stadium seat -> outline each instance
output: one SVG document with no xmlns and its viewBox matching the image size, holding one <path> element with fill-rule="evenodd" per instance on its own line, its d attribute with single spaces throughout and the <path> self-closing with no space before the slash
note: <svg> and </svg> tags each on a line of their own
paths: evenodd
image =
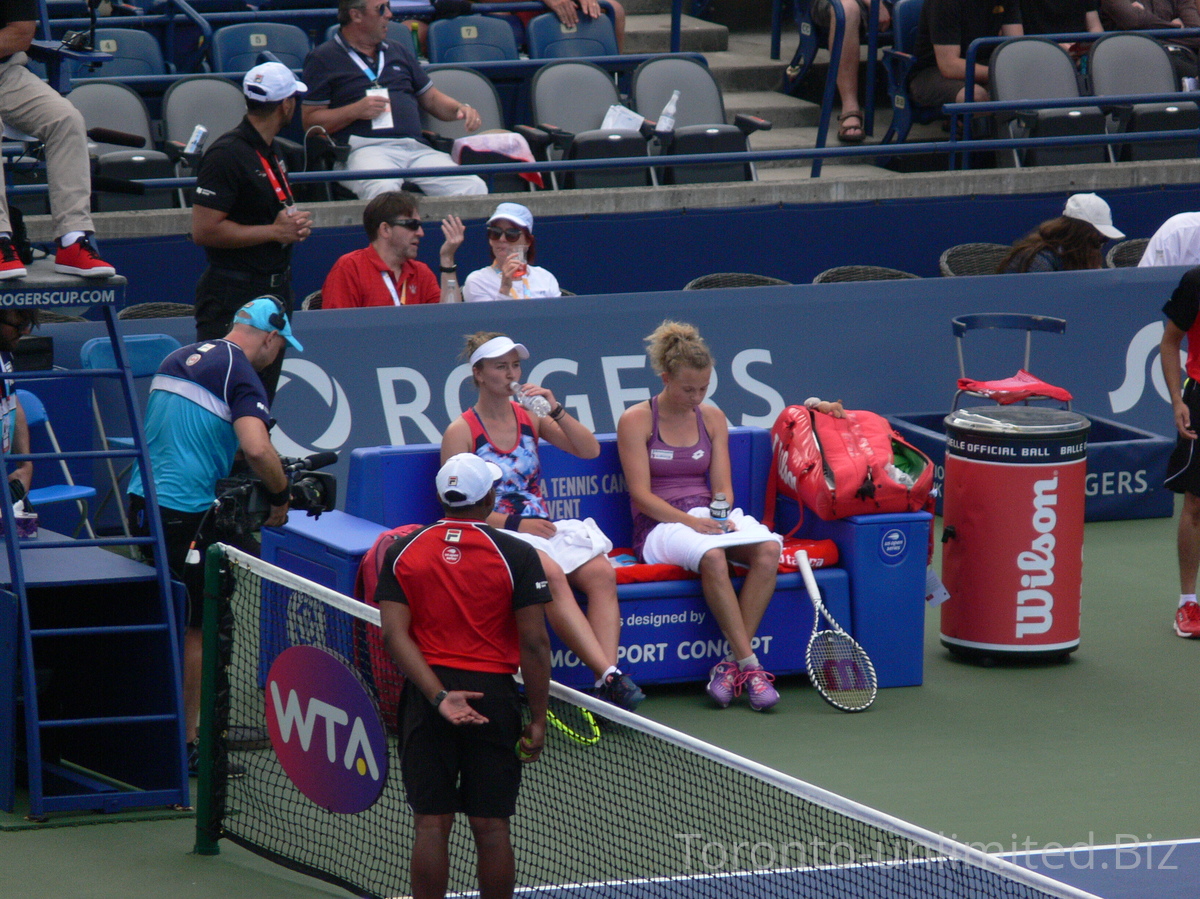
<svg viewBox="0 0 1200 899">
<path fill-rule="evenodd" d="M 1170 56 L 1160 43 L 1139 33 L 1108 34 L 1094 42 L 1089 52 L 1088 69 L 1094 95 L 1170 93 L 1179 91 Z M 1200 128 L 1200 111 L 1194 101 L 1181 97 L 1179 102 L 1141 103 L 1110 110 L 1110 130 L 1121 132 L 1167 131 Z M 1197 157 L 1197 140 L 1192 139 L 1146 142 L 1110 146 L 1110 152 L 1119 161 Z"/>
<path fill-rule="evenodd" d="M 87 500 L 96 497 L 96 490 L 90 486 L 76 485 L 66 461 L 59 458 L 62 481 L 46 484 L 45 480 L 52 478 L 53 465 L 42 465 L 35 472 L 34 485 L 28 492 L 28 499 L 34 509 L 40 506 L 68 502 L 76 503 L 80 513 L 80 524 L 76 532 L 81 528 L 86 529 L 89 537 L 96 538 L 89 518 Z M 17 395 L 24 411 L 32 442 L 36 429 L 40 428 L 54 453 L 61 454 L 62 450 L 43 403 L 35 394 L 23 389 L 17 389 Z"/>
<path fill-rule="evenodd" d="M 644 62 L 634 71 L 631 93 L 634 109 L 649 120 L 657 120 L 675 89 L 680 91 L 673 136 L 663 149 L 663 156 L 702 153 L 742 152 L 749 149 L 749 134 L 756 130 L 768 130 L 772 124 L 755 116 L 738 114 L 733 125 L 726 124 L 726 114 L 720 89 L 709 69 L 692 59 L 676 57 L 657 57 Z M 727 163 L 713 166 L 669 166 L 663 169 L 663 183 L 671 184 L 758 180 L 753 163 Z"/>
<path fill-rule="evenodd" d="M 824 270 L 813 279 L 813 284 L 859 281 L 917 279 L 919 275 L 899 270 L 880 266 L 868 265 L 843 265 Z"/>
<path fill-rule="evenodd" d="M 429 63 L 464 63 L 518 59 L 518 49 L 512 29 L 503 19 L 475 14 L 436 20 L 430 24 L 427 40 Z"/>
<path fill-rule="evenodd" d="M 786 286 L 792 283 L 778 278 L 751 273 L 741 273 L 727 272 L 709 274 L 695 278 L 684 286 L 683 290 L 692 290 L 768 286 Z"/>
<path fill-rule="evenodd" d="M 280 62 L 291 69 L 302 69 L 306 58 L 311 49 L 311 44 L 307 34 L 299 27 L 287 23 L 253 22 L 222 26 L 213 32 L 212 43 L 212 55 L 214 70 L 220 72 L 245 72 L 259 64 L 261 53 L 269 52 Z"/>
<path fill-rule="evenodd" d="M 94 158 L 95 174 L 105 178 L 136 180 L 175 177 L 175 168 L 167 154 L 155 149 L 151 121 L 143 100 L 132 88 L 117 82 L 90 80 L 76 86 L 67 98 L 83 116 L 86 128 L 104 127 L 142 138 L 145 142 L 143 148 L 133 149 L 115 144 L 89 143 L 89 151 Z M 107 191 L 95 191 L 93 203 L 95 211 L 106 211 L 171 208 L 178 206 L 177 193 L 170 191 L 153 191 L 141 195 Z"/>
<path fill-rule="evenodd" d="M 989 63 L 989 89 L 993 101 L 1064 99 L 1080 96 L 1075 67 L 1068 53 L 1056 43 L 1041 37 L 1023 37 L 1003 42 L 994 50 Z M 1003 114 L 997 117 L 1000 133 L 1011 138 L 1027 137 L 1031 138 L 1105 133 L 1105 116 L 1097 107 L 1082 106 L 1078 108 L 1056 108 Z M 1104 145 L 1089 146 L 1037 147 L 999 151 L 998 162 L 1015 167 L 1097 163 L 1108 159 Z"/>
<path fill-rule="evenodd" d="M 608 108 L 621 102 L 612 77 L 593 63 L 579 60 L 548 63 L 535 73 L 531 86 L 531 100 L 535 125 L 548 138 L 539 142 L 542 154 L 547 160 L 646 157 L 649 150 L 646 138 L 637 130 L 605 129 L 601 127 Z M 551 173 L 552 184 L 557 188 L 644 187 L 655 183 L 654 169 L 648 166 L 644 168 L 610 169 L 594 169 Z"/>
<path fill-rule="evenodd" d="M 164 140 L 170 144 L 186 145 L 196 125 L 201 124 L 207 128 L 206 145 L 238 125 L 246 112 L 245 98 L 241 90 L 226 78 L 214 75 L 197 75 L 174 82 L 163 96 L 163 124 Z M 192 174 L 182 162 L 177 167 L 179 174 Z"/>
<path fill-rule="evenodd" d="M 1110 248 L 1105 257 L 1106 267 L 1110 268 L 1127 267 L 1137 267 L 1149 242 L 1149 238 L 1136 238 L 1124 240 L 1115 244 Z"/>
<path fill-rule="evenodd" d="M 153 35 L 145 31 L 126 28 L 97 28 L 95 35 L 95 50 L 112 55 L 112 60 L 92 65 L 75 65 L 72 69 L 72 78 L 120 78 L 130 76 L 146 76 L 165 75 L 172 71 L 165 61 L 160 46 Z"/>
<path fill-rule="evenodd" d="M 897 0 L 892 9 L 893 31 L 893 46 L 882 51 L 892 109 L 891 123 L 881 142 L 885 143 L 905 141 L 913 124 L 926 124 L 942 117 L 941 107 L 921 106 L 914 103 L 908 88 L 908 79 L 916 59 L 914 55 L 923 0 Z"/>
<path fill-rule="evenodd" d="M 581 15 L 577 24 L 573 26 L 564 25 L 555 14 L 547 12 L 537 16 L 527 26 L 526 30 L 530 59 L 567 58 L 618 55 L 615 30 L 611 19 L 603 14 L 595 18 L 588 18 Z"/>
<path fill-rule="evenodd" d="M 944 251 L 939 260 L 939 268 L 942 276 L 967 276 L 996 274 L 1000 263 L 1013 248 L 1009 245 L 993 243 L 974 242 L 953 246 Z"/>
<path fill-rule="evenodd" d="M 487 78 L 475 70 L 465 67 L 453 66 L 429 70 L 429 75 L 434 87 L 441 92 L 473 107 L 480 114 L 481 124 L 476 133 L 506 129 L 499 96 L 495 88 Z M 422 110 L 421 117 L 423 130 L 432 136 L 431 143 L 449 153 L 453 142 L 468 135 L 464 126 L 459 120 L 443 121 Z M 490 192 L 507 192 L 528 190 L 532 186 L 517 174 L 484 176 Z M 462 165 L 513 162 L 512 158 L 493 153 L 464 150 L 460 161 Z"/>
</svg>

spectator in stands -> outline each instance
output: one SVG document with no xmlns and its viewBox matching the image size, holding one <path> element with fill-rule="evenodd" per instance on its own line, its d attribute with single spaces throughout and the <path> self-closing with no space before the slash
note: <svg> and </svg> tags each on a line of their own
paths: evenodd
<svg viewBox="0 0 1200 899">
<path fill-rule="evenodd" d="M 1146 247 L 1139 263 L 1139 267 L 1183 265 L 1194 266 L 1200 265 L 1200 212 L 1184 212 L 1168 218 L 1152 237 Z"/>
<path fill-rule="evenodd" d="M 926 107 L 965 101 L 966 56 L 969 45 L 978 38 L 998 36 L 1018 37 L 1023 35 L 1020 10 L 1017 0 L 925 0 L 922 7 L 915 53 L 916 59 L 910 79 L 910 89 L 914 101 Z M 989 77 L 988 60 L 990 52 L 985 49 L 975 60 L 973 100 L 984 101 L 989 99 L 986 85 Z"/>
<path fill-rule="evenodd" d="M 461 120 L 469 133 L 477 130 L 482 122 L 477 111 L 436 89 L 418 62 L 409 41 L 393 42 L 385 40 L 391 9 L 385 0 L 338 0 L 339 30 L 332 39 L 316 47 L 306 59 L 303 77 L 310 86 L 302 111 L 304 129 L 320 126 L 340 144 L 347 144 L 351 150 L 346 165 L 347 171 L 453 167 L 450 156 L 434 149 L 422 141 L 420 114 L 422 110 L 444 121 Z M 487 194 L 486 182 L 474 175 L 412 177 L 412 181 L 427 195 Z M 342 182 L 361 199 L 370 199 L 383 192 L 403 189 L 403 178 L 388 178 Z"/>
<path fill-rule="evenodd" d="M 463 241 L 464 227 L 459 219 L 452 215 L 441 221 L 444 239 L 440 252 L 441 285 L 427 265 L 416 260 L 419 242 L 424 235 L 416 196 L 404 191 L 390 191 L 377 196 L 368 203 L 363 214 L 363 224 L 370 242 L 367 247 L 347 253 L 338 259 L 325 279 L 322 289 L 322 309 L 458 302 L 462 300 L 456 277 L 455 253 Z"/>
<path fill-rule="evenodd" d="M 866 37 L 869 20 L 869 3 L 865 0 L 839 0 L 845 15 L 845 28 L 836 83 L 841 103 L 842 112 L 839 116 L 838 140 L 844 143 L 861 143 L 865 136 L 863 112 L 858 99 L 860 58 L 862 41 Z M 816 0 L 812 11 L 814 20 L 823 23 L 827 30 L 830 50 L 832 51 L 835 34 L 835 19 L 830 0 Z M 883 0 L 879 5 L 879 29 L 881 33 L 889 30 L 891 21 L 891 3 Z"/>
<path fill-rule="evenodd" d="M 503 474 L 496 491 L 495 508 L 486 521 L 532 544 L 539 552 L 554 601 L 547 608 L 547 617 L 556 634 L 593 673 L 598 697 L 631 711 L 645 698 L 642 692 L 617 665 L 621 624 L 614 570 L 606 555 L 613 545 L 592 520 L 552 520 L 542 491 L 538 442 L 543 439 L 563 451 L 587 460 L 599 456 L 600 444 L 586 426 L 571 416 L 548 389 L 527 384 L 518 387 L 527 348 L 496 332 L 479 332 L 468 337 L 465 349 L 479 396 L 476 404 L 447 427 L 441 443 L 442 462 L 459 453 L 472 452 L 497 465 Z M 514 399 L 514 392 L 523 399 L 542 398 L 551 408 L 542 418 Z M 572 590 L 578 590 L 587 597 L 587 615 L 581 610 Z"/>
<path fill-rule="evenodd" d="M 745 689 L 752 709 L 767 710 L 780 698 L 753 649 L 753 639 L 775 589 L 781 539 L 740 509 L 731 510 L 727 526 L 712 520 L 708 508 L 714 495 L 722 494 L 734 505 L 726 417 L 716 406 L 704 403 L 712 376 L 713 357 L 694 325 L 666 320 L 646 339 L 649 358 L 664 387 L 658 395 L 628 408 L 618 421 L 618 447 L 634 513 L 634 549 L 645 562 L 675 564 L 699 573 L 705 600 L 731 649 L 712 670 L 706 692 L 723 708 Z M 741 595 L 735 592 L 729 574 L 730 561 L 748 567 Z"/>
<path fill-rule="evenodd" d="M 536 256 L 536 242 L 533 234 L 534 220 L 529 208 L 517 203 L 500 203 L 487 222 L 487 235 L 493 259 L 490 265 L 470 273 L 462 286 L 464 302 L 485 302 L 498 300 L 561 297 L 561 290 L 556 279 L 548 270 L 531 264 Z"/>
<path fill-rule="evenodd" d="M 100 258 L 94 242 L 94 226 L 90 215 L 91 171 L 83 116 L 65 99 L 25 66 L 28 51 L 36 34 L 40 12 L 36 0 L 8 0 L 0 8 L 0 121 L 41 140 L 44 144 L 51 217 L 56 236 L 55 272 L 100 279 L 115 274 L 115 268 Z M 23 277 L 28 274 L 12 240 L 13 231 L 6 194 L 0 179 L 0 281 Z"/>
<path fill-rule="evenodd" d="M 192 216 L 192 239 L 204 248 L 209 264 L 196 285 L 195 313 L 197 341 L 223 338 L 241 305 L 266 293 L 280 298 L 288 315 L 293 305 L 290 262 L 293 245 L 311 236 L 312 214 L 296 208 L 284 164 L 276 152 L 274 139 L 294 116 L 298 96 L 307 89 L 285 65 L 272 61 L 252 68 L 244 77 L 243 87 L 248 113 L 237 127 L 214 141 L 204 154 L 199 165 Z M 269 399 L 273 399 L 283 360 L 283 351 L 260 372 Z"/>
<path fill-rule="evenodd" d="M 1041 35 L 1075 33 L 1101 33 L 1104 29 L 1101 23 L 1099 10 L 1101 0 L 1020 0 L 1022 25 L 1026 35 Z M 1066 43 L 1061 45 L 1075 56 L 1082 56 L 1090 46 Z"/>
<path fill-rule="evenodd" d="M 1044 222 L 1033 232 L 1016 243 L 997 268 L 998 273 L 1042 272 L 1099 269 L 1104 265 L 1101 250 L 1107 240 L 1124 238 L 1124 234 L 1113 226 L 1110 208 L 1107 203 L 1094 193 L 1072 195 L 1068 200 L 1061 216 Z"/>
<path fill-rule="evenodd" d="M 575 26 L 578 22 L 581 14 L 587 18 L 595 18 L 606 13 L 601 6 L 599 0 L 542 0 L 547 9 L 555 15 L 564 26 Z M 618 51 L 623 53 L 626 13 L 619 0 L 605 0 L 612 7 L 614 28 Z M 513 14 L 525 25 L 541 13 L 535 12 L 518 12 Z M 514 2 L 523 2 L 523 0 L 514 0 Z"/>
<path fill-rule="evenodd" d="M 1106 30 L 1120 31 L 1177 28 L 1200 28 L 1200 10 L 1194 0 L 1101 0 L 1101 18 Z M 1195 38 L 1181 39 L 1180 43 L 1194 46 L 1197 42 Z"/>
</svg>

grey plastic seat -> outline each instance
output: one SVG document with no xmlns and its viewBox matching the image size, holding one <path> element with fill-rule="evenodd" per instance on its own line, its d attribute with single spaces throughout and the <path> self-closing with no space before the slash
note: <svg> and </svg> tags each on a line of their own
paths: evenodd
<svg viewBox="0 0 1200 899">
<path fill-rule="evenodd" d="M 1093 92 L 1097 96 L 1125 94 L 1170 93 L 1179 91 L 1170 57 L 1161 44 L 1142 34 L 1122 33 L 1108 35 L 1094 42 L 1090 50 L 1088 63 Z M 1142 103 L 1110 109 L 1110 131 L 1125 132 L 1182 130 L 1200 128 L 1200 111 L 1194 101 Z M 1110 147 L 1112 152 L 1119 161 L 1197 157 L 1197 140 L 1191 139 L 1134 143 Z"/>
<path fill-rule="evenodd" d="M 463 66 L 434 68 L 428 72 L 434 87 L 441 92 L 473 107 L 480 114 L 481 124 L 476 133 L 506 129 L 501 103 L 497 90 L 489 79 L 476 70 Z M 421 115 L 422 129 L 435 136 L 434 144 L 449 153 L 453 141 L 468 135 L 465 126 L 459 120 L 443 121 L 422 111 Z M 485 175 L 490 192 L 512 192 L 532 189 L 532 185 L 516 174 Z M 494 163 L 515 161 L 494 153 L 482 153 L 468 150 L 463 152 L 460 163 L 467 166 L 473 163 Z"/>
<path fill-rule="evenodd" d="M 206 145 L 210 145 L 215 139 L 236 127 L 241 121 L 246 111 L 245 98 L 240 88 L 225 78 L 213 75 L 199 75 L 174 82 L 164 94 L 162 105 L 164 141 L 186 145 L 196 125 L 200 124 L 207 128 Z M 193 174 L 182 161 L 176 167 L 176 174 L 183 176 Z"/>
<path fill-rule="evenodd" d="M 687 283 L 683 289 L 690 290 L 790 285 L 791 282 L 768 276 L 751 273 L 746 273 L 724 272 L 726 273 L 714 273 L 698 277 Z"/>
<path fill-rule="evenodd" d="M 1127 267 L 1137 267 L 1149 242 L 1149 238 L 1136 238 L 1122 241 L 1115 244 L 1108 251 L 1105 258 L 1106 267 L 1110 268 Z"/>
<path fill-rule="evenodd" d="M 89 151 L 96 159 L 97 174 L 104 177 L 127 180 L 174 177 L 174 165 L 166 154 L 154 148 L 152 124 L 144 101 L 132 88 L 117 82 L 90 80 L 76 86 L 68 96 L 68 100 L 83 116 L 86 128 L 104 127 L 143 138 L 145 147 L 138 149 L 107 143 L 89 143 Z M 155 191 L 140 195 L 105 191 L 95 193 L 94 208 L 98 211 L 132 210 L 158 208 L 172 208 L 178 205 L 177 193 L 172 191 Z"/>
<path fill-rule="evenodd" d="M 675 90 L 681 91 L 676 111 L 674 137 L 664 149 L 664 156 L 700 153 L 742 152 L 749 149 L 749 132 L 770 129 L 770 123 L 756 117 L 739 114 L 734 125 L 728 124 L 720 87 L 709 70 L 693 59 L 676 57 L 658 57 L 643 62 L 634 72 L 631 90 L 632 103 L 638 113 L 650 120 L 657 120 Z M 669 184 L 758 180 L 752 163 L 727 163 L 719 165 L 669 166 L 663 170 L 663 182 Z"/>
<path fill-rule="evenodd" d="M 919 275 L 887 267 L 868 265 L 845 265 L 831 268 L 820 273 L 813 279 L 813 283 L 828 283 L 862 281 L 916 279 L 920 279 Z"/>
<path fill-rule="evenodd" d="M 1012 249 L 1009 245 L 995 243 L 975 242 L 953 246 L 944 251 L 939 260 L 939 268 L 942 276 L 969 276 L 995 274 L 999 265 Z"/>
<path fill-rule="evenodd" d="M 591 62 L 577 60 L 548 63 L 536 72 L 531 83 L 531 101 L 534 123 L 552 139 L 543 141 L 543 154 L 547 160 L 645 157 L 650 154 L 647 142 L 639 131 L 601 128 L 607 109 L 621 101 L 611 75 Z M 557 188 L 639 187 L 656 184 L 653 169 L 648 166 L 644 168 L 598 169 L 551 173 L 551 184 Z"/>
<path fill-rule="evenodd" d="M 1076 98 L 1080 96 L 1074 63 L 1062 47 L 1044 38 L 1026 37 L 1003 42 L 996 48 L 990 60 L 989 88 L 993 101 L 1004 101 Z M 1009 137 L 1045 137 L 1105 133 L 1105 116 L 1098 108 L 1084 106 L 1077 108 L 1059 108 L 1009 113 L 998 117 L 1001 133 Z M 1103 163 L 1108 158 L 1104 145 L 1061 147 L 1036 147 L 999 151 L 1001 161 L 1018 167 L 1027 166 Z"/>
</svg>

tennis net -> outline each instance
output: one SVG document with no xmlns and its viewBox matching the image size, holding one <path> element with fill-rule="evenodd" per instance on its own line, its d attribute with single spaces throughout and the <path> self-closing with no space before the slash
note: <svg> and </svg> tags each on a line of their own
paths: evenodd
<svg viewBox="0 0 1200 899">
<path fill-rule="evenodd" d="M 750 899 L 1008 897 L 1086 899 L 1090 895 L 555 684 L 546 749 L 540 761 L 525 767 L 517 813 L 512 822 L 519 895 L 555 897 L 746 897 Z M 366 897 L 407 896 L 412 824 L 399 774 L 394 725 L 398 680 L 379 639 L 377 610 L 229 547 L 210 549 L 206 605 L 204 690 L 196 851 L 212 855 L 223 837 L 275 861 Z M 469 828 L 461 821 L 452 833 L 450 890 L 455 894 L 475 891 L 475 854 Z"/>
</svg>

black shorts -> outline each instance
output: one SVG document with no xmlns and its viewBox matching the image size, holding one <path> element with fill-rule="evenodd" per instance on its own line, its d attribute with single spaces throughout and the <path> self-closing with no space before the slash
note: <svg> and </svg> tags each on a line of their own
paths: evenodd
<svg viewBox="0 0 1200 899">
<path fill-rule="evenodd" d="M 183 583 L 187 589 L 188 599 L 186 626 L 192 628 L 201 628 L 203 620 L 204 552 L 214 540 L 198 541 L 197 546 L 201 556 L 201 564 L 187 565 L 186 558 L 191 544 L 206 513 L 192 513 L 176 511 L 160 506 L 167 556 L 167 564 L 173 578 Z M 130 512 L 131 528 L 135 536 L 151 536 L 145 515 L 144 497 L 130 494 Z M 148 557 L 153 558 L 153 545 L 147 545 L 142 548 Z"/>
<path fill-rule="evenodd" d="M 1164 486 L 1177 493 L 1188 493 L 1200 497 L 1200 451 L 1199 440 L 1190 440 L 1177 434 L 1177 442 L 1168 463 Z M 1200 386 L 1188 377 L 1183 385 L 1182 398 L 1190 412 L 1192 428 L 1200 427 Z"/>
<path fill-rule="evenodd" d="M 472 701 L 472 706 L 490 720 L 485 725 L 457 725 L 449 724 L 410 680 L 405 683 L 399 715 L 401 770 L 409 805 L 416 814 L 439 815 L 461 812 L 473 817 L 508 818 L 514 815 L 522 768 L 515 749 L 523 728 L 521 706 L 515 682 L 510 675 L 434 667 L 446 688 L 484 692 L 484 698 Z"/>
</svg>

